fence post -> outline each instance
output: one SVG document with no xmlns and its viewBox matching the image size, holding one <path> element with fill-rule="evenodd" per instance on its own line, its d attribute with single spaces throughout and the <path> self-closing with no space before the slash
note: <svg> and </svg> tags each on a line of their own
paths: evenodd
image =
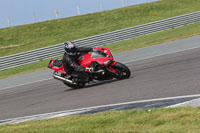
<svg viewBox="0 0 200 133">
<path fill-rule="evenodd" d="M 33 15 L 33 23 L 36 23 L 36 16 L 34 12 Z"/>
<path fill-rule="evenodd" d="M 122 5 L 122 9 L 125 5 L 124 2 L 124 0 L 121 1 Z"/>
<path fill-rule="evenodd" d="M 8 27 L 11 27 L 10 17 L 8 17 Z"/>
<path fill-rule="evenodd" d="M 101 0 L 101 4 L 100 5 L 101 11 L 104 11 L 103 1 Z"/>
<path fill-rule="evenodd" d="M 78 15 L 80 15 L 80 6 L 78 4 L 77 9 Z"/>
<path fill-rule="evenodd" d="M 58 19 L 58 10 L 56 8 L 54 12 L 56 16 L 56 19 Z"/>
</svg>

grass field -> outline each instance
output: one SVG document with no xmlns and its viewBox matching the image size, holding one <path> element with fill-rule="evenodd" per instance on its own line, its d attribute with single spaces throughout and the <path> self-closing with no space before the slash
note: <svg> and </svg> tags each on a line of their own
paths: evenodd
<svg viewBox="0 0 200 133">
<path fill-rule="evenodd" d="M 59 133 L 103 133 L 125 133 L 141 133 L 139 132 L 146 133 L 200 133 L 200 107 L 196 108 L 186 107 L 179 107 L 177 108 L 169 108 L 149 109 L 141 110 L 137 109 L 125 111 L 111 111 L 94 114 L 84 115 L 77 115 L 66 117 L 57 118 L 45 120 L 28 122 L 11 125 L 4 125 L 0 126 L 0 133 Z"/>
<path fill-rule="evenodd" d="M 30 50 L 38 48 L 55 44 L 61 43 L 67 40 L 74 40 L 90 36 L 121 29 L 150 22 L 167 18 L 192 12 L 199 10 L 200 0 L 159 0 L 161 1 L 146 4 L 131 6 L 123 8 L 107 11 L 85 15 L 49 21 L 33 24 L 19 26 L 10 28 L 0 29 L 0 57 L 21 52 Z"/>
</svg>

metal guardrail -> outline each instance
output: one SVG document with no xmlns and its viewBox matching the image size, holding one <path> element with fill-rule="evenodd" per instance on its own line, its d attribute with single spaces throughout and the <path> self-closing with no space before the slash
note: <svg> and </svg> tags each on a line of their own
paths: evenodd
<svg viewBox="0 0 200 133">
<path fill-rule="evenodd" d="M 86 46 L 95 47 L 113 43 L 133 38 L 140 36 L 157 32 L 177 27 L 183 26 L 188 24 L 192 24 L 198 22 L 200 22 L 200 11 L 199 11 L 187 14 L 166 19 L 149 23 L 124 29 L 106 33 L 77 40 L 71 41 L 73 42 L 78 46 Z M 51 46 L 50 46 L 30 51 L 12 55 L 3 57 L 0 58 L 0 70 L 4 70 L 31 63 L 36 62 L 43 59 L 46 59 L 63 55 L 64 51 L 63 46 L 63 44 L 59 44 Z"/>
</svg>

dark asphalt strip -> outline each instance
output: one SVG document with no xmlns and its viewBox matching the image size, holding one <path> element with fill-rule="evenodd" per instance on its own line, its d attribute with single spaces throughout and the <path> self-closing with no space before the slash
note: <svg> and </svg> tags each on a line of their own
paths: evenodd
<svg viewBox="0 0 200 133">
<path fill-rule="evenodd" d="M 180 103 L 186 102 L 197 98 L 199 97 L 191 97 L 187 98 L 179 98 L 164 100 L 153 101 L 143 102 L 128 104 L 122 105 L 118 105 L 106 107 L 102 107 L 81 113 L 79 114 L 89 114 L 103 112 L 111 110 L 122 110 L 139 109 L 146 109 L 157 108 L 166 107 Z"/>
</svg>

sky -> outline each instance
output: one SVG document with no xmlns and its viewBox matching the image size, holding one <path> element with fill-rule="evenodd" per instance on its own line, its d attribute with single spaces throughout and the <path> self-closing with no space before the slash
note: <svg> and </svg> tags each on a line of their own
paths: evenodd
<svg viewBox="0 0 200 133">
<path fill-rule="evenodd" d="M 98 12 L 102 11 L 102 6 L 104 10 L 109 10 L 119 8 L 123 7 L 122 6 L 122 1 L 124 1 L 124 6 L 127 6 L 139 4 L 147 2 L 157 1 L 155 0 L 0 0 L 0 28 L 4 28 L 9 26 L 8 21 L 9 19 L 11 27 L 12 26 L 14 26 L 26 24 L 30 24 L 34 22 L 34 15 L 35 17 L 36 22 L 38 22 L 45 21 L 54 19 L 56 18 L 55 11 L 56 9 L 58 12 L 58 18 L 62 18 L 79 15 L 78 14 L 78 6 L 80 10 L 80 14 L 86 14 L 91 13 Z"/>
</svg>

